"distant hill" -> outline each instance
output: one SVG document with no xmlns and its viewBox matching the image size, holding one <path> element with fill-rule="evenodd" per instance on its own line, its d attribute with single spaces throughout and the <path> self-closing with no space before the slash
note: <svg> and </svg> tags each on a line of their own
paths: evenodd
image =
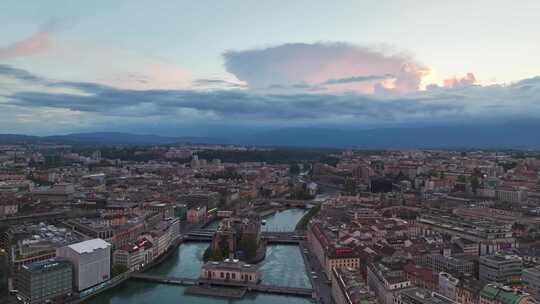
<svg viewBox="0 0 540 304">
<path fill-rule="evenodd" d="M 380 128 L 368 130 L 350 130 L 307 128 L 290 128 L 268 131 L 246 139 L 247 143 L 259 145 L 273 145 L 335 147 L 382 148 L 380 149 L 395 148 L 507 148 L 536 149 L 540 148 L 540 136 L 538 132 L 540 128 L 540 122 L 525 122 L 521 123 L 494 124 L 490 125 L 437 126 L 408 128 Z"/>
<path fill-rule="evenodd" d="M 37 136 L 33 136 L 14 134 L 0 134 L 0 144 L 6 144 L 27 143 L 33 143 L 38 142 L 43 139 L 42 138 Z"/>
<path fill-rule="evenodd" d="M 113 144 L 130 145 L 143 145 L 166 144 L 174 143 L 179 141 L 178 138 L 153 135 L 147 135 L 149 134 L 142 135 L 126 133 L 112 132 L 97 132 L 95 133 L 78 133 L 63 135 L 43 137 L 45 140 L 77 144 L 96 144 L 109 145 Z"/>
<path fill-rule="evenodd" d="M 540 137 L 536 130 L 540 130 L 540 122 L 530 122 L 526 123 L 515 123 L 492 125 L 448 126 L 439 126 L 408 128 L 385 128 L 354 131 L 333 130 L 324 129 L 320 130 L 288 129 L 282 131 L 283 138 L 289 140 L 286 144 L 327 146 L 338 147 L 348 147 L 355 146 L 363 148 L 510 148 L 535 149 L 540 148 Z M 259 134 L 258 138 L 265 138 L 266 142 L 278 142 L 280 137 L 277 130 L 270 134 Z"/>
<path fill-rule="evenodd" d="M 212 138 L 198 137 L 169 137 L 147 134 L 143 135 L 127 133 L 113 132 L 95 132 L 93 133 L 76 133 L 64 135 L 42 136 L 44 137 L 10 134 L 0 134 L 0 144 L 35 143 L 58 143 L 67 144 L 96 145 L 155 145 L 181 143 L 214 143 L 220 140 Z"/>
<path fill-rule="evenodd" d="M 81 133 L 41 137 L 11 134 L 0 134 L 0 144 L 53 142 L 71 144 L 128 145 L 154 145 L 179 143 L 238 144 L 269 146 L 324 147 L 353 147 L 369 149 L 408 148 L 505 148 L 540 149 L 540 121 L 524 121 L 494 124 L 447 126 L 437 126 L 401 128 L 379 128 L 367 130 L 334 129 L 330 128 L 284 128 L 261 132 L 254 135 L 228 137 L 170 137 L 147 134 L 143 135 L 127 133 L 109 132 Z"/>
</svg>

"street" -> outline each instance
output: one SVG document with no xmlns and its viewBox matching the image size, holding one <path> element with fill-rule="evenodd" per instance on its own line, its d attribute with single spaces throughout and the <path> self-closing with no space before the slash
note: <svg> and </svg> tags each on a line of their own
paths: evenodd
<svg viewBox="0 0 540 304">
<path fill-rule="evenodd" d="M 331 286 L 330 282 L 326 276 L 324 269 L 317 259 L 310 251 L 305 240 L 300 243 L 300 248 L 306 267 L 307 273 L 310 279 L 313 288 L 317 296 L 316 300 L 320 303 L 327 304 L 333 303 L 331 293 Z"/>
</svg>

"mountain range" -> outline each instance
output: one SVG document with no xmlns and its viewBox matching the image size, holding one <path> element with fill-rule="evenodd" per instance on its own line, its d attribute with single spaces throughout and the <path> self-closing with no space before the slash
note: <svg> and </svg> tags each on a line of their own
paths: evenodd
<svg viewBox="0 0 540 304">
<path fill-rule="evenodd" d="M 326 147 L 334 147 L 341 148 L 350 147 L 370 149 L 405 148 L 502 148 L 535 149 L 540 148 L 540 122 L 534 121 L 492 124 L 472 125 L 434 126 L 381 128 L 358 130 L 331 128 L 282 128 L 250 134 L 231 137 L 224 136 L 206 137 L 189 136 L 185 137 L 163 136 L 147 134 L 138 134 L 114 132 L 75 133 L 66 135 L 38 136 L 11 134 L 0 134 L 0 144 L 27 143 L 56 143 L 90 145 L 153 145 L 183 143 L 214 144 L 232 144 L 266 146 Z"/>
</svg>

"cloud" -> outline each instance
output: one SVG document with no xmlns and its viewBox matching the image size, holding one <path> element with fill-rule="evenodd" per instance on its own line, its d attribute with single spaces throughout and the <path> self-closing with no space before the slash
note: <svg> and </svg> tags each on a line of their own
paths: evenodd
<svg viewBox="0 0 540 304">
<path fill-rule="evenodd" d="M 0 64 L 0 76 L 8 77 L 16 79 L 22 81 L 37 83 L 42 83 L 46 80 L 33 74 L 25 70 L 12 67 L 13 66 Z"/>
<path fill-rule="evenodd" d="M 51 21 L 41 26 L 37 32 L 26 38 L 4 47 L 0 47 L 0 60 L 5 59 L 10 59 L 14 58 L 34 55 L 45 51 L 51 48 L 53 44 L 52 37 L 52 33 L 56 27 L 56 21 Z"/>
<path fill-rule="evenodd" d="M 447 79 L 444 80 L 443 85 L 444 87 L 449 88 L 457 87 L 474 85 L 477 81 L 476 78 L 473 73 L 468 73 L 463 77 L 455 77 Z"/>
<path fill-rule="evenodd" d="M 191 110 L 201 113 L 208 113 L 224 119 L 231 118 L 238 119 L 279 121 L 293 119 L 325 119 L 333 117 L 353 117 L 357 119 L 373 119 L 390 120 L 408 117 L 429 117 L 447 112 L 461 112 L 461 105 L 455 104 L 424 103 L 418 100 L 409 99 L 395 100 L 374 100 L 367 96 L 352 94 L 341 95 L 305 94 L 271 95 L 258 95 L 243 91 L 204 91 L 182 90 L 127 90 L 82 83 L 69 83 L 65 87 L 78 88 L 85 94 L 73 94 L 30 92 L 20 92 L 9 96 L 14 105 L 25 107 L 39 107 L 68 109 L 72 111 L 90 112 L 114 116 L 138 117 L 156 116 L 173 117 L 181 110 Z"/>
<path fill-rule="evenodd" d="M 390 74 L 387 74 L 383 75 L 378 75 L 356 76 L 352 77 L 337 79 L 330 79 L 322 83 L 322 84 L 326 84 L 330 85 L 335 84 L 342 84 L 347 83 L 362 82 L 367 81 L 380 80 L 392 78 L 396 78 L 392 75 Z"/>
<path fill-rule="evenodd" d="M 132 66 L 125 67 L 122 65 L 114 66 L 109 66 L 110 71 L 99 71 L 100 75 L 109 73 L 114 75 L 114 77 L 107 77 L 100 83 L 131 89 L 138 89 L 142 90 L 149 89 L 168 89 L 183 88 L 190 85 L 191 77 L 188 71 L 178 67 L 173 64 L 167 63 L 157 59 L 137 57 L 133 59 Z"/>
<path fill-rule="evenodd" d="M 195 87 L 206 88 L 244 88 L 248 87 L 246 85 L 242 83 L 234 82 L 222 79 L 215 78 L 211 78 L 209 79 L 196 79 L 192 81 L 192 85 Z"/>
<path fill-rule="evenodd" d="M 512 119 L 523 117 L 540 118 L 540 105 L 537 101 L 540 94 L 540 77 L 532 78 L 508 85 L 476 86 L 464 86 L 449 88 L 440 87 L 436 90 L 419 91 L 404 95 L 391 95 L 385 96 L 354 93 L 298 93 L 280 94 L 270 93 L 262 94 L 256 91 L 232 89 L 202 90 L 184 89 L 180 90 L 166 89 L 154 89 L 148 90 L 120 88 L 91 82 L 55 81 L 44 79 L 23 70 L 0 66 L 0 74 L 9 75 L 24 75 L 19 79 L 30 83 L 39 82 L 44 90 L 25 90 L 1 95 L 6 101 L 0 105 L 32 112 L 19 117 L 25 121 L 32 120 L 29 116 L 43 109 L 52 113 L 64 113 L 64 118 L 86 117 L 90 114 L 93 120 L 108 118 L 123 121 L 146 121 L 154 119 L 157 124 L 184 121 L 194 121 L 200 123 L 233 121 L 239 123 L 257 124 L 264 123 L 284 125 L 303 123 L 344 123 L 358 125 L 366 124 L 383 126 L 389 123 L 410 123 L 449 122 L 453 123 L 474 120 Z"/>
<path fill-rule="evenodd" d="M 5 96 L 10 101 L 10 105 L 27 108 L 55 108 L 78 112 L 94 113 L 104 116 L 133 117 L 163 116 L 171 119 L 187 110 L 196 115 L 209 115 L 222 119 L 231 118 L 249 120 L 284 121 L 294 119 L 304 120 L 346 117 L 357 119 L 401 119 L 405 117 L 430 117 L 441 113 L 461 111 L 461 105 L 429 103 L 413 99 L 376 99 L 367 95 L 351 94 L 259 94 L 245 90 L 211 90 L 207 91 L 191 90 L 143 90 L 123 89 L 95 83 L 64 81 L 60 82 L 45 80 L 26 72 L 25 79 L 41 79 L 46 88 L 55 88 L 54 92 L 45 90 L 39 91 L 21 91 Z M 62 87 L 70 93 L 58 92 Z"/>
<path fill-rule="evenodd" d="M 373 75 L 394 75 L 395 79 L 375 79 L 371 82 L 349 81 L 345 83 L 349 85 L 327 87 L 326 91 L 352 91 L 364 93 L 373 93 L 376 85 L 381 85 L 388 89 L 402 93 L 413 92 L 419 89 L 422 77 L 429 73 L 429 69 L 409 56 L 402 54 L 388 54 L 382 51 L 371 48 L 342 43 L 318 43 L 310 44 L 297 43 L 293 44 L 285 44 L 269 48 L 238 51 L 229 51 L 224 53 L 226 70 L 234 75 L 240 80 L 244 81 L 252 88 L 262 88 L 274 85 L 288 86 L 300 83 L 305 83 L 313 85 L 323 83 L 331 79 L 352 79 L 356 77 L 369 77 Z"/>
<path fill-rule="evenodd" d="M 4 47 L 0 47 L 0 60 L 22 57 L 40 56 L 38 59 L 41 72 L 60 79 L 68 77 L 71 79 L 84 80 L 131 89 L 173 89 L 189 87 L 191 81 L 190 72 L 178 66 L 174 63 L 155 56 L 139 53 L 131 49 L 117 47 L 113 45 L 87 41 L 81 38 L 69 37 L 52 37 L 58 26 L 56 21 L 51 21 L 41 26 L 38 31 L 29 37 Z M 35 64 L 37 62 L 31 59 L 25 63 Z M 56 67 L 70 67 L 68 69 Z"/>
</svg>

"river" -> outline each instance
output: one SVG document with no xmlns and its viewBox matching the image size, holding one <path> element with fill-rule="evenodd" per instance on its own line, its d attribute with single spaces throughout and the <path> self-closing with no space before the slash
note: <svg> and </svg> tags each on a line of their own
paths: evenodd
<svg viewBox="0 0 540 304">
<path fill-rule="evenodd" d="M 281 211 L 277 211 L 273 214 L 265 218 L 266 224 L 262 228 L 263 231 L 282 232 L 290 232 L 294 231 L 299 220 L 300 220 L 307 210 L 303 209 L 288 209 Z"/>
<path fill-rule="evenodd" d="M 277 302 L 299 304 L 312 303 L 310 299 L 304 298 L 258 293 L 248 293 L 242 300 L 231 300 L 220 298 L 187 295 L 183 294 L 185 287 L 133 281 L 128 281 L 120 286 L 105 292 L 92 299 L 87 303 L 94 304 L 171 304 L 184 303 L 207 304 L 236 303 L 240 304 L 249 303 L 272 304 Z M 300 250 L 297 246 L 287 245 L 272 245 L 267 247 L 267 252 L 265 260 L 259 264 L 261 273 L 261 283 L 295 287 L 311 287 L 304 265 Z M 209 243 L 183 243 L 177 250 L 173 256 L 149 271 L 149 273 L 164 275 L 177 276 L 195 278 L 199 276 L 202 263 L 202 255 Z M 306 210 L 296 209 L 291 209 L 276 213 L 266 218 L 267 224 L 263 229 L 282 231 L 293 231 L 296 224 Z"/>
</svg>

